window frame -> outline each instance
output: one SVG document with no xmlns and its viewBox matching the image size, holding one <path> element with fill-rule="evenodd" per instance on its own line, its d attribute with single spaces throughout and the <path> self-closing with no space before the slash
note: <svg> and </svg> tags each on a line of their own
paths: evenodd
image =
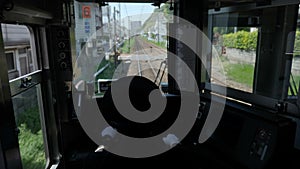
<svg viewBox="0 0 300 169">
<path fill-rule="evenodd" d="M 223 96 L 229 99 L 232 99 L 250 104 L 271 109 L 271 110 L 278 111 L 278 107 L 273 105 L 280 105 L 286 108 L 285 112 L 283 114 L 296 117 L 300 117 L 299 106 L 294 102 L 297 100 L 300 104 L 300 98 L 296 99 L 296 100 L 291 100 L 286 98 L 277 98 L 270 96 L 266 96 L 256 92 L 252 93 L 243 92 L 242 90 L 237 90 L 229 87 L 225 87 L 217 85 L 212 84 L 209 80 L 210 79 L 205 72 L 201 74 L 205 76 L 205 85 L 204 89 L 208 92 L 212 92 Z M 208 15 L 208 36 L 212 41 L 213 30 L 211 29 L 213 24 L 213 15 L 220 15 L 232 13 L 237 12 L 246 12 L 256 10 L 269 9 L 273 8 L 288 7 L 292 7 L 299 4 L 299 2 L 295 1 L 289 4 L 287 4 L 282 1 L 284 3 L 278 3 L 266 6 L 256 6 L 255 4 L 251 4 L 243 6 L 243 8 L 239 8 L 235 6 L 233 7 L 225 7 L 218 11 L 213 9 L 209 10 Z M 210 70 L 211 65 L 209 65 L 210 61 L 209 57 L 206 63 L 208 68 L 207 71 L 211 71 Z M 226 95 L 222 95 L 221 89 L 227 90 Z M 285 65 L 289 64 L 287 58 L 284 62 Z M 257 74 L 257 66 L 255 69 L 255 75 Z M 258 80 L 256 76 L 254 77 L 254 81 Z M 262 36 L 259 31 L 259 38 Z M 258 47 L 260 47 L 261 43 L 258 43 Z M 282 71 L 286 71 L 288 69 L 282 69 Z M 285 77 L 287 73 L 285 72 Z M 258 90 L 253 90 L 256 91 Z"/>
<path fill-rule="evenodd" d="M 14 69 L 8 69 L 8 73 L 10 73 L 18 71 L 17 69 L 16 56 L 16 52 L 13 50 L 7 50 L 6 52 L 5 50 L 5 55 L 7 58 L 7 54 L 12 53 L 13 55 L 13 61 L 14 67 L 13 65 Z"/>
</svg>

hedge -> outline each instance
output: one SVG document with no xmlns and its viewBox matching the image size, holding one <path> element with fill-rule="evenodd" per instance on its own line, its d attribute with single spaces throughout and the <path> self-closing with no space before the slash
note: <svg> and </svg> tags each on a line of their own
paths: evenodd
<svg viewBox="0 0 300 169">
<path fill-rule="evenodd" d="M 239 31 L 235 33 L 224 34 L 223 37 L 223 45 L 227 47 L 245 50 L 256 50 L 257 42 L 258 31 L 250 32 L 243 31 Z M 296 34 L 294 49 L 297 55 L 300 55 L 300 31 L 297 31 Z"/>
<path fill-rule="evenodd" d="M 240 49 L 245 50 L 256 50 L 257 43 L 257 39 L 258 33 L 257 31 L 251 32 L 241 31 L 237 31 L 239 32 L 227 34 L 223 35 L 223 45 L 227 47 Z"/>
</svg>

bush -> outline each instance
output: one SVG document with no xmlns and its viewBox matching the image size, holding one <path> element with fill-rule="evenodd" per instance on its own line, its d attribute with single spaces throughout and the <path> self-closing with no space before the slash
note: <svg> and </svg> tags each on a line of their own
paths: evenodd
<svg viewBox="0 0 300 169">
<path fill-rule="evenodd" d="M 32 133 L 32 131 L 25 125 L 27 124 L 21 124 L 21 126 L 19 126 L 20 132 L 19 138 L 19 142 L 22 160 L 23 166 L 24 169 L 41 169 L 45 168 L 46 163 L 44 147 L 43 140 L 43 135 L 41 130 L 40 130 L 36 133 Z"/>
<path fill-rule="evenodd" d="M 257 31 L 253 32 L 239 31 L 235 33 L 232 33 L 223 35 L 223 40 L 224 46 L 232 48 L 240 49 L 245 50 L 256 50 L 257 44 L 257 39 L 258 33 Z"/>
<path fill-rule="evenodd" d="M 252 32 L 240 31 L 236 33 L 231 33 L 223 35 L 223 40 L 224 46 L 232 48 L 235 48 L 245 50 L 256 50 L 257 42 L 258 31 Z M 294 48 L 296 55 L 300 55 L 300 31 L 296 31 L 295 43 Z"/>
<path fill-rule="evenodd" d="M 18 115 L 17 125 L 20 126 L 23 124 L 25 124 L 27 128 L 28 129 L 34 134 L 41 130 L 41 126 L 39 112 L 38 107 L 34 107 L 34 108 L 29 109 L 23 112 Z"/>
<path fill-rule="evenodd" d="M 20 113 L 18 116 L 17 124 L 19 129 L 20 129 L 19 140 L 20 151 L 22 159 L 23 167 L 25 169 L 40 169 L 45 168 L 46 162 L 44 144 L 43 139 L 43 135 L 41 127 L 40 118 L 38 107 L 35 107 Z"/>
</svg>

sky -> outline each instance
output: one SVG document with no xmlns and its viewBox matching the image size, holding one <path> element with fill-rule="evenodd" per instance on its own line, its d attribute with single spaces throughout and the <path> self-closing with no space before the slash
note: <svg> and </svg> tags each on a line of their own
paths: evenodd
<svg viewBox="0 0 300 169">
<path fill-rule="evenodd" d="M 115 7 L 118 12 L 120 7 L 121 7 L 121 18 L 123 25 L 124 26 L 128 28 L 128 22 L 130 18 L 130 22 L 131 21 L 142 21 L 142 24 L 148 19 L 151 14 L 157 7 L 152 6 L 150 3 L 109 3 L 110 7 L 111 5 L 111 10 L 113 11 Z M 130 17 L 129 19 L 128 17 L 129 15 Z M 119 17 L 118 15 L 117 17 Z"/>
<path fill-rule="evenodd" d="M 117 11 L 118 9 L 119 11 L 119 6 L 121 6 L 121 18 L 122 18 L 129 15 L 129 16 L 138 15 L 146 13 L 152 13 L 156 7 L 153 6 L 149 3 L 109 3 L 109 6 L 110 4 L 112 11 L 115 6 Z"/>
</svg>

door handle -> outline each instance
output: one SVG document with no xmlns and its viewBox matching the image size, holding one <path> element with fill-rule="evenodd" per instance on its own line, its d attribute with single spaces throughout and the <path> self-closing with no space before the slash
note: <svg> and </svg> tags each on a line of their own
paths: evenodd
<svg viewBox="0 0 300 169">
<path fill-rule="evenodd" d="M 32 77 L 30 76 L 26 76 L 28 77 L 23 77 L 25 78 L 21 79 L 21 83 L 20 88 L 28 88 L 32 83 Z"/>
</svg>

